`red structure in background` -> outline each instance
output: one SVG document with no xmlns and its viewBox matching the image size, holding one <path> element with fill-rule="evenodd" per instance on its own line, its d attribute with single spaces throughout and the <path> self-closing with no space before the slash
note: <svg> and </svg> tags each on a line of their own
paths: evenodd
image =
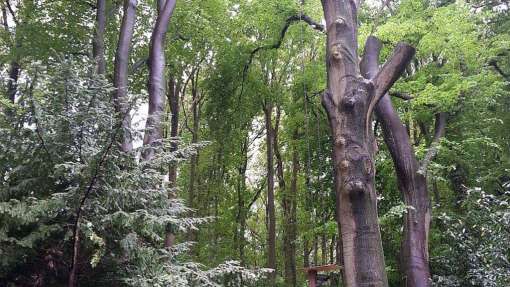
<svg viewBox="0 0 510 287">
<path fill-rule="evenodd" d="M 317 285 L 318 273 L 321 272 L 335 271 L 341 269 L 341 267 L 337 265 L 333 264 L 331 264 L 327 265 L 317 266 L 304 268 L 304 272 L 307 274 L 308 284 L 309 287 L 318 287 L 321 285 Z"/>
</svg>

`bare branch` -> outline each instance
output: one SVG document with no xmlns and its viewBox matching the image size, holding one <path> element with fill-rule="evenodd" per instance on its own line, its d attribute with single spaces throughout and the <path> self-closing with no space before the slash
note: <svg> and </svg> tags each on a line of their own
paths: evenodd
<svg viewBox="0 0 510 287">
<path fill-rule="evenodd" d="M 396 92 L 393 92 L 389 93 L 390 96 L 399 98 L 408 101 L 406 100 L 410 100 L 414 99 L 414 97 L 410 95 L 405 93 Z"/>
<path fill-rule="evenodd" d="M 488 64 L 494 68 L 506 81 L 510 81 L 510 75 L 509 73 L 505 73 L 498 65 L 497 61 L 495 60 L 491 60 Z"/>
<path fill-rule="evenodd" d="M 413 57 L 415 53 L 415 49 L 411 46 L 405 43 L 400 42 L 395 48 L 393 54 L 387 62 L 383 66 L 379 72 L 378 72 L 373 81 L 374 82 L 375 92 L 373 97 L 370 101 L 367 113 L 367 118 L 371 118 L 370 117 L 375 106 L 379 100 L 383 95 L 387 93 L 394 83 L 399 79 L 401 75 L 404 71 L 406 67 Z"/>
<path fill-rule="evenodd" d="M 13 10 L 9 0 L 5 0 L 5 2 L 6 6 L 10 13 L 12 17 L 14 22 L 15 22 L 17 26 L 19 23 Z"/>
<path fill-rule="evenodd" d="M 440 139 L 444 136 L 446 126 L 447 114 L 444 112 L 440 112 L 435 115 L 436 120 L 435 123 L 435 127 L 434 136 L 431 145 L 422 161 L 419 168 L 418 173 L 425 174 L 427 170 L 428 165 L 437 154 L 439 150 L 439 143 Z"/>
<path fill-rule="evenodd" d="M 282 44 L 286 33 L 289 28 L 292 24 L 296 22 L 303 21 L 308 24 L 314 29 L 321 32 L 325 32 L 324 25 L 317 22 L 308 16 L 300 13 L 300 14 L 289 17 L 286 21 L 280 32 L 279 38 L 277 39 L 275 43 L 258 47 L 254 49 L 250 52 L 249 58 L 243 69 L 243 74 L 242 79 L 241 90 L 240 94 L 242 95 L 244 88 L 244 83 L 250 66 L 252 62 L 254 57 L 259 51 L 266 50 L 278 49 Z"/>
</svg>

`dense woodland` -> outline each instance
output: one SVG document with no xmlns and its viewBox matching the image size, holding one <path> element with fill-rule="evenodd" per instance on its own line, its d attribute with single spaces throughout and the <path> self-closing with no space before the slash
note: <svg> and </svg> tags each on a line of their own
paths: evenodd
<svg viewBox="0 0 510 287">
<path fill-rule="evenodd" d="M 507 0 L 320 0 L 0 0 L 0 286 L 308 286 L 306 267 L 329 265 L 331 270 L 318 274 L 317 286 L 510 287 L 510 12 Z"/>
</svg>

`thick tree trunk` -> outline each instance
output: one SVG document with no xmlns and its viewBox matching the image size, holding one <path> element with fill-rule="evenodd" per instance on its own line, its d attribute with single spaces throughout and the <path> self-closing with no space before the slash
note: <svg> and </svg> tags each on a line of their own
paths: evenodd
<svg viewBox="0 0 510 287">
<path fill-rule="evenodd" d="M 95 33 L 93 41 L 93 57 L 96 64 L 96 74 L 105 74 L 106 70 L 105 49 L 105 41 L 106 19 L 106 0 L 97 0 L 96 7 L 96 26 Z"/>
<path fill-rule="evenodd" d="M 398 78 L 414 54 L 414 49 L 402 44 L 398 46 L 392 57 L 372 81 L 364 80 L 359 71 L 357 49 L 357 8 L 354 1 L 340 0 L 322 0 L 327 30 L 327 50 L 328 90 L 323 97 L 323 104 L 327 112 L 333 137 L 333 159 L 335 174 L 335 186 L 337 198 L 337 208 L 339 223 L 339 235 L 342 239 L 344 272 L 344 281 L 347 287 L 370 286 L 388 286 L 377 213 L 377 196 L 374 184 L 375 169 L 374 164 L 375 142 L 371 126 L 372 111 L 377 102 L 389 89 Z"/>
<path fill-rule="evenodd" d="M 403 196 L 405 204 L 409 207 L 404 217 L 404 232 L 401 247 L 401 268 L 404 286 L 417 287 L 422 287 L 430 286 L 430 274 L 428 262 L 428 235 L 430 223 L 430 203 L 427 186 L 426 174 L 418 172 L 420 167 L 416 157 L 407 131 L 393 107 L 389 95 L 385 94 L 376 106 L 376 114 L 382 125 L 383 137 L 392 157 L 397 175 L 399 189 Z M 381 44 L 375 37 L 369 37 L 365 46 L 365 50 L 361 68 L 364 78 L 371 79 L 377 76 L 379 55 Z"/>
<path fill-rule="evenodd" d="M 165 105 L 165 77 L 164 73 L 165 67 L 165 40 L 169 24 L 176 2 L 175 0 L 168 0 L 159 8 L 159 12 L 151 38 L 149 54 L 149 79 L 148 83 L 149 103 L 149 107 L 148 116 L 146 124 L 146 130 L 143 142 L 146 149 L 142 155 L 144 160 L 149 160 L 153 158 L 156 148 L 161 145 L 162 133 L 162 121 Z"/>
<path fill-rule="evenodd" d="M 123 131 L 122 135 L 121 146 L 122 151 L 127 152 L 132 151 L 132 138 L 130 133 L 131 127 L 131 117 L 126 114 L 129 113 L 129 107 L 127 102 L 128 98 L 128 78 L 129 56 L 135 23 L 137 0 L 124 0 L 124 13 L 121 25 L 114 66 L 114 86 L 116 89 L 114 95 L 114 102 L 116 110 L 122 120 L 122 127 Z"/>
<path fill-rule="evenodd" d="M 274 166 L 273 162 L 274 140 L 272 121 L 272 115 L 273 107 L 271 102 L 267 101 L 264 106 L 266 132 L 267 164 L 267 217 L 268 221 L 267 252 L 267 268 L 271 268 L 275 271 L 269 274 L 269 282 L 270 286 L 275 286 L 276 272 L 276 225 L 275 206 L 274 183 Z"/>
</svg>

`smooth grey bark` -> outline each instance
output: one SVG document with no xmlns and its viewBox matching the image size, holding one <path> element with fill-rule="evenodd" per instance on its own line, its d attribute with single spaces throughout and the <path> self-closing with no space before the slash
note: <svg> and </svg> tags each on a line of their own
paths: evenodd
<svg viewBox="0 0 510 287">
<path fill-rule="evenodd" d="M 268 220 L 267 253 L 267 268 L 270 268 L 274 270 L 268 277 L 270 286 L 274 286 L 276 277 L 276 223 L 275 206 L 274 183 L 274 163 L 273 159 L 274 145 L 274 133 L 272 123 L 272 116 L 273 106 L 269 99 L 263 106 L 265 116 L 266 138 L 267 171 L 267 216 Z"/>
<path fill-rule="evenodd" d="M 407 131 L 393 107 L 389 95 L 385 94 L 376 106 L 376 115 L 382 126 L 383 136 L 392 157 L 397 175 L 399 189 L 404 199 L 405 204 L 410 207 L 404 217 L 404 232 L 401 247 L 401 269 L 404 286 L 430 286 L 430 273 L 428 263 L 428 234 L 430 223 L 430 207 L 426 176 L 419 172 L 419 164 L 417 160 Z M 378 64 L 381 43 L 374 37 L 369 37 L 366 43 L 361 69 L 364 76 L 368 79 L 375 77 L 379 69 Z"/>
<path fill-rule="evenodd" d="M 165 87 L 166 87 L 164 71 L 165 71 L 165 43 L 166 35 L 171 17 L 175 8 L 176 0 L 167 0 L 160 8 L 151 37 L 149 56 L 149 79 L 148 83 L 149 105 L 148 117 L 146 123 L 146 131 L 144 135 L 143 143 L 146 148 L 142 155 L 144 160 L 149 160 L 154 157 L 155 149 L 161 145 L 162 135 L 162 120 L 165 107 Z"/>
<path fill-rule="evenodd" d="M 106 0 L 97 0 L 96 5 L 96 25 L 93 42 L 93 56 L 96 66 L 96 74 L 105 74 L 106 70 L 105 47 L 105 42 L 106 20 Z"/>
<path fill-rule="evenodd" d="M 385 94 L 376 106 L 376 114 L 382 125 L 383 137 L 392 157 L 397 175 L 399 189 L 404 199 L 405 204 L 410 207 L 404 217 L 404 231 L 401 246 L 401 267 L 404 286 L 419 287 L 427 287 L 431 285 L 428 255 L 428 235 L 430 227 L 430 202 L 426 178 L 427 166 L 437 153 L 439 140 L 444 134 L 446 123 L 446 113 L 440 113 L 436 114 L 435 130 L 431 145 L 420 165 L 415 155 L 407 129 L 403 124 L 393 106 L 389 95 Z M 364 77 L 370 79 L 377 75 L 379 69 L 378 64 L 381 44 L 377 38 L 371 36 L 367 39 L 363 59 L 361 63 L 361 69 Z"/>
<path fill-rule="evenodd" d="M 400 76 L 414 54 L 414 49 L 404 44 L 398 44 L 392 56 L 377 75 L 371 80 L 367 80 L 362 77 L 359 70 L 357 48 L 357 7 L 355 2 L 346 0 L 322 0 L 327 29 L 327 56 L 328 90 L 323 96 L 323 104 L 327 112 L 333 138 L 333 159 L 335 175 L 335 186 L 337 201 L 337 216 L 339 223 L 339 235 L 342 239 L 344 274 L 344 282 L 347 287 L 369 286 L 380 287 L 388 286 L 377 212 L 377 195 L 374 184 L 375 168 L 374 164 L 375 142 L 371 125 L 372 111 L 379 100 Z"/>
<path fill-rule="evenodd" d="M 131 117 L 125 116 L 129 111 L 127 100 L 128 100 L 128 88 L 129 84 L 128 80 L 129 70 L 129 57 L 135 24 L 137 0 L 124 0 L 124 14 L 122 20 L 115 59 L 114 68 L 114 87 L 116 88 L 113 99 L 116 110 L 122 119 L 122 131 L 121 150 L 127 152 L 131 151 L 133 147 L 132 142 L 132 138 L 130 133 L 131 127 Z"/>
</svg>

